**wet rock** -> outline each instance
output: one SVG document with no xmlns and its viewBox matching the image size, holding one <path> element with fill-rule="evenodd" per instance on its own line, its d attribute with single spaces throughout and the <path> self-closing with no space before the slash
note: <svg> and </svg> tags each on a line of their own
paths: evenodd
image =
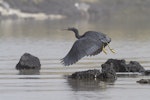
<svg viewBox="0 0 150 100">
<path fill-rule="evenodd" d="M 144 75 L 150 75 L 150 70 L 145 70 Z"/>
<path fill-rule="evenodd" d="M 138 81 L 137 82 L 137 83 L 144 84 L 150 84 L 150 79 L 142 79 Z"/>
<path fill-rule="evenodd" d="M 20 69 L 18 75 L 40 75 L 40 70 L 38 69 Z"/>
<path fill-rule="evenodd" d="M 127 69 L 126 61 L 123 59 L 120 60 L 116 59 L 109 59 L 104 63 L 110 65 L 111 67 L 111 63 L 112 64 L 115 71 L 118 72 L 128 72 L 128 67 Z"/>
<path fill-rule="evenodd" d="M 95 70 L 90 70 L 77 72 L 73 73 L 70 77 L 70 78 L 75 79 L 93 79 L 97 78 L 97 76 L 101 74 L 100 70 L 94 69 Z"/>
<path fill-rule="evenodd" d="M 127 65 L 127 69 L 128 67 L 129 72 L 144 72 L 145 70 L 140 64 L 139 62 L 135 61 L 130 61 L 129 65 L 128 63 Z"/>
<path fill-rule="evenodd" d="M 139 62 L 135 61 L 130 61 L 129 64 L 126 64 L 126 61 L 124 59 L 120 60 L 116 59 L 109 59 L 104 63 L 110 65 L 111 67 L 111 63 L 112 64 L 115 71 L 118 72 L 140 72 L 141 73 L 145 71 L 144 67 L 141 66 Z"/>
<path fill-rule="evenodd" d="M 101 65 L 102 69 L 102 73 L 101 74 L 97 76 L 97 78 L 103 81 L 112 82 L 114 82 L 117 78 L 116 71 L 112 68 L 114 67 L 113 64 L 109 65 L 110 64 L 103 64 Z"/>
<path fill-rule="evenodd" d="M 19 70 L 26 70 L 24 69 L 28 70 L 26 69 L 30 70 L 28 69 L 40 70 L 41 68 L 41 66 L 39 58 L 36 57 L 28 53 L 26 53 L 22 55 L 20 59 L 20 60 L 16 66 L 16 69 Z"/>
</svg>

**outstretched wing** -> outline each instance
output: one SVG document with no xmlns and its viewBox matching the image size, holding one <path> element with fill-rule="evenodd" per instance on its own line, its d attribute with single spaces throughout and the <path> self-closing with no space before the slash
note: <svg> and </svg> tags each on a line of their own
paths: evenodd
<svg viewBox="0 0 150 100">
<path fill-rule="evenodd" d="M 102 46 L 102 42 L 101 41 L 97 41 L 89 38 L 84 37 L 80 39 L 75 42 L 72 47 L 68 54 L 62 59 L 62 63 L 66 66 L 67 66 L 71 65 L 75 63 L 79 60 L 85 56 L 94 55 L 98 53 L 100 53 L 99 50 Z"/>
<path fill-rule="evenodd" d="M 94 56 L 98 54 L 102 51 L 102 45 L 98 50 L 91 54 L 90 56 Z"/>
</svg>

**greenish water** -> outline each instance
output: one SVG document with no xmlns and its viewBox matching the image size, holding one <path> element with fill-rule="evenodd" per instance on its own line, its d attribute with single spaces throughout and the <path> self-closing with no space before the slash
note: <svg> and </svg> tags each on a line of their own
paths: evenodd
<svg viewBox="0 0 150 100">
<path fill-rule="evenodd" d="M 25 100 L 75 100 L 121 100 L 129 100 L 132 98 L 139 100 L 143 99 L 146 100 L 150 97 L 149 93 L 150 91 L 150 85 L 141 85 L 135 82 L 142 78 L 150 78 L 150 77 L 139 76 L 133 77 L 119 77 L 114 84 L 109 84 L 95 81 L 91 82 L 75 81 L 68 80 L 65 76 L 70 74 L 76 71 L 80 71 L 89 69 L 100 68 L 100 65 L 105 62 L 109 58 L 124 59 L 128 61 L 132 61 L 131 60 L 140 62 L 144 67 L 146 69 L 150 69 L 150 44 L 150 31 L 147 25 L 140 27 L 140 25 L 129 25 L 116 23 L 115 25 L 109 24 L 103 24 L 84 21 L 75 22 L 57 21 L 24 21 L 20 20 L 16 21 L 6 20 L 8 21 L 1 21 L 0 24 L 0 100 L 19 100 L 17 99 Z M 60 59 L 64 57 L 70 49 L 74 41 L 76 40 L 73 33 L 60 30 L 69 26 L 73 26 L 78 27 L 82 35 L 86 31 L 91 30 L 100 31 L 109 35 L 112 39 L 110 46 L 116 50 L 116 54 L 112 54 L 107 48 L 108 52 L 107 56 L 103 53 L 93 57 L 86 57 L 78 62 L 78 63 L 68 67 L 64 67 L 60 62 Z M 18 75 L 19 71 L 15 70 L 15 66 L 18 62 L 21 56 L 25 51 L 39 57 L 42 65 L 40 71 L 40 75 Z"/>
</svg>

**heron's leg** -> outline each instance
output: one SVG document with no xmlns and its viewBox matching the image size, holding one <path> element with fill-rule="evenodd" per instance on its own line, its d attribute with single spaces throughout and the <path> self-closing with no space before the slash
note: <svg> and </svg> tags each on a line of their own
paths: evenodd
<svg viewBox="0 0 150 100">
<path fill-rule="evenodd" d="M 106 55 L 107 53 L 107 52 L 103 44 L 102 50 Z"/>
<path fill-rule="evenodd" d="M 115 50 L 111 48 L 110 47 L 108 43 L 107 44 L 108 47 L 112 53 L 115 53 Z"/>
</svg>

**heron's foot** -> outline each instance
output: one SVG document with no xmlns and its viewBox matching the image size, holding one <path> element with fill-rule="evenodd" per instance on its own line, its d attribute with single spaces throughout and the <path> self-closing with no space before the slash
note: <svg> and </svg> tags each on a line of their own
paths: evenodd
<svg viewBox="0 0 150 100">
<path fill-rule="evenodd" d="M 107 54 L 107 51 L 103 45 L 102 51 L 106 54 Z"/>
<path fill-rule="evenodd" d="M 116 53 L 115 50 L 110 47 L 108 43 L 108 47 L 109 49 L 112 53 Z"/>
<path fill-rule="evenodd" d="M 116 53 L 114 49 L 110 48 L 110 50 L 112 53 Z"/>
</svg>

